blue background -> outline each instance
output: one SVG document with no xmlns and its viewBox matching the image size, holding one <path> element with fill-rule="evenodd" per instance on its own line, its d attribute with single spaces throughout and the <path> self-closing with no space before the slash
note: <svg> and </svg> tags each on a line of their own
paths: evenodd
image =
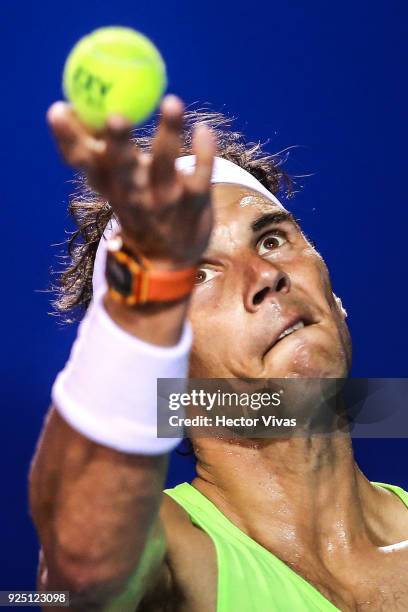
<svg viewBox="0 0 408 612">
<path fill-rule="evenodd" d="M 0 588 L 33 588 L 38 547 L 27 509 L 26 488 L 27 469 L 46 408 L 53 379 L 65 361 L 76 330 L 60 327 L 48 313 L 50 296 L 44 293 L 57 250 L 49 245 L 64 240 L 64 229 L 69 227 L 66 211 L 72 173 L 59 160 L 44 119 L 47 106 L 60 96 L 61 71 L 67 53 L 79 37 L 100 25 L 121 24 L 135 27 L 153 38 L 169 65 L 170 91 L 180 94 L 186 102 L 210 102 L 212 107 L 238 117 L 237 125 L 253 139 L 270 140 L 271 151 L 298 144 L 288 165 L 294 173 L 311 173 L 292 208 L 322 252 L 331 270 L 334 287 L 349 311 L 349 322 L 354 340 L 354 374 L 361 376 L 406 376 L 407 313 L 406 230 L 406 51 L 403 28 L 407 21 L 407 3 L 403 0 L 345 0 L 335 3 L 324 0 L 260 0 L 256 2 L 128 1 L 19 2 L 2 0 L 0 21 L 2 138 L 1 155 L 2 252 L 1 429 L 2 502 L 0 516 Z M 405 440 L 356 441 L 357 458 L 368 477 L 408 487 L 406 466 L 408 444 Z M 191 478 L 193 465 L 190 458 L 173 457 L 169 484 Z"/>
</svg>

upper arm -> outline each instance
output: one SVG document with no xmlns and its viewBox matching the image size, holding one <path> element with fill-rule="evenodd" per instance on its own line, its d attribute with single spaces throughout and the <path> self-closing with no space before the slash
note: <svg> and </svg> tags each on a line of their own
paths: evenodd
<svg viewBox="0 0 408 612">
<path fill-rule="evenodd" d="M 156 602 L 158 594 L 163 593 L 163 597 L 171 589 L 171 574 L 165 561 L 165 554 L 166 548 L 164 530 L 159 519 L 153 526 L 146 540 L 146 544 L 138 564 L 128 579 L 109 601 L 99 606 L 91 606 L 95 612 L 135 612 L 146 593 L 152 593 Z M 41 549 L 37 578 L 39 592 L 50 590 L 48 570 L 43 552 Z M 77 610 L 88 610 L 90 603 L 89 594 L 85 593 L 83 595 L 77 594 L 73 596 L 71 592 L 70 607 Z M 55 607 L 49 611 L 55 612 Z"/>
</svg>

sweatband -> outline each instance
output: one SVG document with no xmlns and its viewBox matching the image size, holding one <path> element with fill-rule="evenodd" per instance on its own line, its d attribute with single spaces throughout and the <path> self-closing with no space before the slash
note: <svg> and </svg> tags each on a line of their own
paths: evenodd
<svg viewBox="0 0 408 612">
<path fill-rule="evenodd" d="M 176 447 L 180 440 L 176 438 L 157 438 L 157 378 L 186 378 L 188 373 L 188 358 L 192 340 L 191 325 L 185 322 L 181 338 L 177 345 L 170 347 L 162 347 L 147 343 L 125 332 L 108 316 L 103 304 L 104 292 L 99 290 L 81 323 L 66 366 L 58 375 L 52 390 L 53 403 L 63 418 L 76 430 L 91 440 L 121 452 L 152 455 L 165 453 Z"/>
</svg>

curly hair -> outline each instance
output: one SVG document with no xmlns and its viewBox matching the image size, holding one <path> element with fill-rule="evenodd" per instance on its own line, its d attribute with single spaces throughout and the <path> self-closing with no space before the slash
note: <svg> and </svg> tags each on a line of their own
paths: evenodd
<svg viewBox="0 0 408 612">
<path fill-rule="evenodd" d="M 68 211 L 75 224 L 76 228 L 70 235 L 66 243 L 67 253 L 63 258 L 65 262 L 64 269 L 59 273 L 57 282 L 53 284 L 52 290 L 56 295 L 53 305 L 57 314 L 61 315 L 66 322 L 70 322 L 81 317 L 92 299 L 92 275 L 97 248 L 104 230 L 114 213 L 109 203 L 91 190 L 82 174 L 77 176 L 77 188 L 70 201 Z M 272 154 L 266 152 L 261 142 L 247 142 L 243 134 L 232 129 L 233 119 L 219 112 L 213 112 L 205 109 L 186 110 L 180 155 L 189 155 L 192 151 L 192 135 L 196 124 L 205 124 L 211 128 L 215 136 L 217 147 L 217 156 L 231 161 L 250 173 L 274 194 L 282 193 L 286 198 L 294 194 L 293 179 L 281 168 L 287 157 L 287 150 Z M 153 124 L 135 131 L 132 140 L 142 150 L 148 152 L 151 148 L 154 132 Z"/>
</svg>

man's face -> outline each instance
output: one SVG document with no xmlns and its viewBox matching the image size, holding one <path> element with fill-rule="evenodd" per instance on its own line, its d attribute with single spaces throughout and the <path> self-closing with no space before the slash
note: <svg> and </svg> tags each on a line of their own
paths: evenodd
<svg viewBox="0 0 408 612">
<path fill-rule="evenodd" d="M 350 364 L 351 350 L 350 339 L 344 316 L 333 295 L 327 269 L 321 257 L 307 240 L 290 216 L 265 198 L 246 188 L 235 185 L 220 184 L 213 186 L 213 197 L 215 221 L 210 244 L 202 259 L 190 311 L 195 336 L 190 375 L 195 378 L 236 377 L 242 378 L 327 377 L 345 377 Z"/>
</svg>

